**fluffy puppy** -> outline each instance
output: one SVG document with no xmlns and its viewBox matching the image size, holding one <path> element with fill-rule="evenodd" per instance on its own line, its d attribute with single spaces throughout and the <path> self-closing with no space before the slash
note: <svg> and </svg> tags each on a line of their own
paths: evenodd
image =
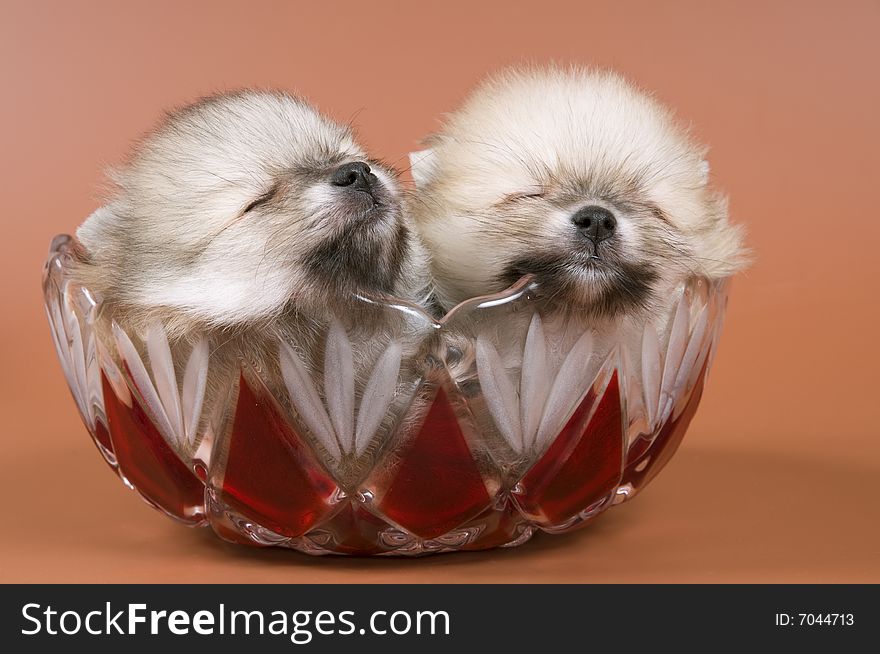
<svg viewBox="0 0 880 654">
<path fill-rule="evenodd" d="M 442 131 L 428 140 L 429 149 L 411 155 L 418 194 L 412 213 L 431 256 L 438 301 L 447 308 L 469 297 L 499 291 L 527 273 L 534 274 L 547 301 L 600 318 L 662 312 L 671 289 L 686 276 L 724 277 L 738 270 L 744 261 L 741 230 L 728 222 L 726 199 L 710 186 L 704 148 L 694 143 L 665 107 L 615 74 L 582 68 L 513 68 L 488 79 L 446 120 Z"/>
<path fill-rule="evenodd" d="M 207 329 L 264 329 L 288 313 L 324 316 L 358 293 L 389 293 L 415 297 L 423 283 L 420 247 L 403 218 L 395 173 L 366 156 L 348 128 L 333 122 L 300 99 L 281 93 L 248 91 L 211 97 L 172 113 L 141 142 L 126 165 L 110 174 L 116 188 L 105 207 L 94 213 L 76 232 L 82 247 L 77 275 L 86 286 L 99 293 L 118 321 L 137 330 L 158 316 L 171 334 L 180 337 Z"/>
<path fill-rule="evenodd" d="M 205 419 L 228 410 L 227 391 L 234 387 L 242 357 L 280 399 L 296 404 L 304 379 L 320 389 L 321 402 L 326 402 L 324 372 L 347 378 L 334 384 L 361 390 L 382 349 L 415 338 L 399 321 L 393 325 L 382 303 L 355 302 L 355 296 L 395 296 L 416 301 L 427 283 L 423 248 L 406 222 L 395 172 L 368 157 L 348 128 L 333 122 L 300 99 L 283 93 L 248 91 L 211 97 L 169 114 L 137 147 L 127 164 L 111 175 L 116 186 L 108 202 L 79 228 L 74 279 L 100 297 L 105 326 L 114 320 L 151 357 L 163 350 L 162 341 L 168 339 L 179 385 L 193 343 L 212 343 L 205 395 Z M 315 432 L 316 441 L 329 442 L 335 435 Z M 315 416 L 314 406 L 299 407 L 298 414 Z M 114 336 L 107 330 L 99 337 L 110 343 Z M 157 323 L 165 334 L 154 338 Z"/>
</svg>

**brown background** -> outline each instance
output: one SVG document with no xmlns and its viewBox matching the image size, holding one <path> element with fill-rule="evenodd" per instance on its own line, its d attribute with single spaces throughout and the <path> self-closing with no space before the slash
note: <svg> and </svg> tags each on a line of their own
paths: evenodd
<svg viewBox="0 0 880 654">
<path fill-rule="evenodd" d="M 880 582 L 880 428 L 878 424 L 878 174 L 880 170 L 880 5 L 877 1 L 747 3 L 561 2 L 446 2 L 438 9 L 415 9 L 412 2 L 238 3 L 15 3 L 3 2 L 0 23 L 0 166 L 3 194 L 2 319 L 0 323 L 0 401 L 4 425 L 0 455 L 0 581 L 331 581 Z M 673 105 L 711 147 L 713 174 L 730 193 L 734 218 L 747 225 L 758 263 L 734 284 L 728 323 L 703 405 L 678 456 L 637 501 L 612 510 L 590 528 L 566 537 L 544 536 L 519 549 L 414 560 L 315 559 L 285 551 L 259 551 L 227 545 L 206 531 L 180 528 L 149 508 L 108 472 L 82 427 L 54 356 L 39 294 L 39 271 L 51 236 L 72 230 L 95 206 L 103 166 L 118 161 L 132 139 L 148 127 L 164 108 L 215 90 L 258 84 L 299 90 L 340 120 L 355 119 L 369 148 L 394 163 L 402 159 L 484 73 L 508 62 L 553 60 L 596 63 L 617 68 Z"/>
</svg>

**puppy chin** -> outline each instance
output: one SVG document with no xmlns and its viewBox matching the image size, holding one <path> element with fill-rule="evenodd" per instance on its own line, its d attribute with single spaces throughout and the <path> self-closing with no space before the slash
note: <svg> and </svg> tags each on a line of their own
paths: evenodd
<svg viewBox="0 0 880 654">
<path fill-rule="evenodd" d="M 511 284 L 525 274 L 533 274 L 537 278 L 539 299 L 552 309 L 561 310 L 576 310 L 594 318 L 611 319 L 627 315 L 632 316 L 650 309 L 655 299 L 655 287 L 658 277 L 653 268 L 646 264 L 619 259 L 610 260 L 600 258 L 581 252 L 543 252 L 518 259 L 508 264 L 501 278 L 505 284 Z"/>
<path fill-rule="evenodd" d="M 398 281 L 401 269 L 410 254 L 410 235 L 398 206 L 394 204 L 384 205 L 373 201 L 349 202 L 345 211 L 336 211 L 325 220 L 334 223 L 335 229 L 315 231 L 320 238 L 304 257 L 303 263 L 322 289 L 324 295 L 350 296 L 355 293 L 392 293 Z"/>
</svg>

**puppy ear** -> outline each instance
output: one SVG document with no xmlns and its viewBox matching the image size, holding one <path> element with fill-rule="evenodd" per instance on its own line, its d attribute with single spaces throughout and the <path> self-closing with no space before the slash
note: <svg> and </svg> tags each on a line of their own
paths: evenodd
<svg viewBox="0 0 880 654">
<path fill-rule="evenodd" d="M 117 222 L 115 214 L 107 207 L 100 207 L 91 214 L 76 230 L 76 236 L 80 243 L 88 252 L 93 253 L 100 249 L 102 244 L 106 244 L 110 239 L 114 226 Z"/>
<path fill-rule="evenodd" d="M 704 159 L 700 163 L 699 169 L 702 183 L 704 186 L 709 182 L 710 166 L 708 160 Z"/>
<path fill-rule="evenodd" d="M 409 158 L 411 170 L 411 174 L 417 188 L 421 188 L 425 186 L 435 177 L 437 170 L 437 158 L 433 147 L 422 150 L 409 153 Z"/>
</svg>

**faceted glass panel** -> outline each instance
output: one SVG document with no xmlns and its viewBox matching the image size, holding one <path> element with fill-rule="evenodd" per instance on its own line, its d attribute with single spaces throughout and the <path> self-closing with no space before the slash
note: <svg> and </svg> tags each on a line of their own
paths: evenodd
<svg viewBox="0 0 880 654">
<path fill-rule="evenodd" d="M 212 340 L 210 333 L 184 342 L 156 321 L 137 333 L 116 324 L 95 295 L 70 279 L 72 237 L 54 239 L 43 277 L 45 304 L 58 357 L 80 415 L 103 458 L 120 477 L 152 505 L 187 525 L 210 526 L 224 540 L 256 546 L 283 546 L 312 554 L 413 555 L 519 545 L 539 529 L 553 534 L 577 528 L 639 491 L 663 468 L 678 447 L 697 408 L 717 343 L 727 295 L 727 283 L 693 278 L 675 292 L 668 314 L 648 323 L 596 322 L 575 314 L 547 311 L 539 286 L 528 276 L 502 293 L 463 302 L 440 320 L 395 297 L 353 297 L 346 315 L 291 325 L 282 333 L 267 335 L 260 341 Z"/>
</svg>

